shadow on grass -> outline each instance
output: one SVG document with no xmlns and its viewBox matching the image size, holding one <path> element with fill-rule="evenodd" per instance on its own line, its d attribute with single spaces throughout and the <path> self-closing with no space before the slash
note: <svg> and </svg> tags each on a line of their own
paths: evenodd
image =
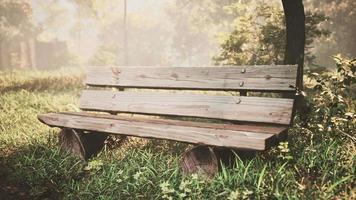
<svg viewBox="0 0 356 200">
<path fill-rule="evenodd" d="M 178 183 L 182 178 L 179 168 L 179 163 L 180 157 L 190 145 L 183 143 L 163 140 L 145 139 L 135 139 L 131 138 L 122 147 L 112 150 L 105 149 L 87 162 L 60 152 L 56 141 L 54 138 L 49 141 L 20 147 L 6 157 L 1 159 L 0 184 L 1 191 L 0 199 L 62 199 L 68 197 L 75 199 L 81 197 L 94 197 L 102 192 L 108 192 L 107 196 L 114 194 L 124 197 L 128 196 L 122 189 L 129 187 L 127 194 L 134 192 L 140 193 L 142 190 L 133 185 L 140 184 L 152 190 L 154 187 L 139 182 L 136 177 L 141 171 L 151 182 L 158 183 L 163 179 L 175 179 Z M 117 157 L 116 151 L 122 151 L 122 157 Z M 240 158 L 243 159 L 252 159 L 253 157 Z M 119 180 L 123 180 L 123 182 L 118 183 Z"/>
<path fill-rule="evenodd" d="M 168 155 L 177 157 L 181 158 L 186 151 L 190 149 L 193 145 L 185 143 L 165 140 L 147 139 L 147 143 L 144 145 L 133 147 L 135 148 L 139 148 L 144 151 L 148 151 L 161 153 L 164 155 Z M 220 164 L 219 167 L 220 169 L 224 164 L 224 167 L 232 168 L 236 167 L 236 160 L 240 160 L 244 162 L 247 162 L 255 158 L 259 153 L 252 150 L 248 150 L 234 149 L 223 147 L 213 147 L 214 152 L 216 155 Z"/>
<path fill-rule="evenodd" d="M 0 163 L 1 167 L 0 176 L 0 199 L 62 199 L 65 184 L 74 180 L 79 180 L 83 176 L 81 171 L 83 164 L 79 159 L 69 156 L 65 154 L 61 154 L 57 148 L 51 145 L 45 144 L 33 145 L 23 146 L 17 149 L 16 151 L 1 159 Z"/>
</svg>

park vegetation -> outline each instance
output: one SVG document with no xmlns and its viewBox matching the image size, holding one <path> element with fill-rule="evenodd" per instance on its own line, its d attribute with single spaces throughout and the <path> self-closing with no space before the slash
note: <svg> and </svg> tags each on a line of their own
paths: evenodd
<svg viewBox="0 0 356 200">
<path fill-rule="evenodd" d="M 189 145 L 177 142 L 130 138 L 120 146 L 108 145 L 97 156 L 85 161 L 59 151 L 57 135 L 58 131 L 38 122 L 36 114 L 61 111 L 78 111 L 78 99 L 83 88 L 84 64 L 77 54 L 66 58 L 71 60 L 60 69 L 45 71 L 5 67 L 0 74 L 0 198 L 37 199 L 252 199 L 356 199 L 355 175 L 356 169 L 356 66 L 354 38 L 356 15 L 353 9 L 356 1 L 350 0 L 343 1 L 335 0 L 319 1 L 307 0 L 306 5 L 306 49 L 304 79 L 303 106 L 297 113 L 287 139 L 271 149 L 257 154 L 251 158 L 236 157 L 233 167 L 222 165 L 218 174 L 211 179 L 198 174 L 184 175 L 179 168 L 180 156 Z M 131 13 L 132 20 L 128 25 L 133 39 L 129 59 L 131 65 L 198 65 L 209 64 L 228 65 L 283 64 L 285 48 L 285 19 L 279 1 L 269 3 L 265 0 L 244 1 L 218 0 L 191 1 L 181 0 L 168 5 L 165 11 L 168 17 L 160 23 L 147 16 L 147 13 Z M 85 64 L 104 65 L 122 64 L 123 47 L 121 42 L 122 32 L 112 31 L 112 27 L 122 27 L 122 18 L 116 4 L 111 1 L 87 1 L 75 0 L 70 2 L 80 10 L 81 16 L 76 22 L 73 37 L 77 37 L 87 29 L 84 22 L 99 27 L 99 45 Z M 33 22 L 33 13 L 29 11 L 31 4 L 15 1 L 0 0 L 0 44 L 7 40 L 21 39 L 38 33 L 50 31 Z M 50 12 L 60 15 L 67 13 L 57 1 L 49 1 L 40 6 L 44 13 L 48 11 L 45 26 L 54 27 L 58 22 Z M 332 62 L 322 60 L 327 56 L 332 58 Z M 110 8 L 119 12 L 106 12 Z M 69 63 L 80 67 L 68 67 Z"/>
</svg>

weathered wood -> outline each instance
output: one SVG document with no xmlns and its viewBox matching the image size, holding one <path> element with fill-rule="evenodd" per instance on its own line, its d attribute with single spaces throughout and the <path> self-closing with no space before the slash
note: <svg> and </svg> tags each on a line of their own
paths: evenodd
<svg viewBox="0 0 356 200">
<path fill-rule="evenodd" d="M 247 149 L 264 150 L 272 145 L 276 137 L 275 134 L 267 133 L 260 133 L 234 130 L 222 129 L 219 125 L 216 129 L 212 128 L 205 128 L 197 126 L 192 126 L 178 125 L 178 121 L 173 124 L 163 124 L 161 119 L 156 123 L 154 123 L 154 119 L 151 119 L 146 122 L 142 119 L 137 120 L 133 117 L 124 119 L 114 116 L 102 117 L 102 118 L 90 116 L 82 116 L 67 114 L 55 113 L 49 113 L 51 114 L 39 115 L 38 117 L 40 121 L 54 127 L 67 127 L 75 129 L 91 131 L 96 131 L 113 134 L 118 134 L 149 138 L 166 139 L 197 144 L 204 144 L 208 145 Z M 209 123 L 208 127 L 213 127 L 213 125 Z"/>
<path fill-rule="evenodd" d="M 103 119 L 108 119 L 128 121 L 132 121 L 133 120 L 137 122 L 153 123 L 157 124 L 168 125 L 185 126 L 203 128 L 216 129 L 227 130 L 242 131 L 262 133 L 266 133 L 278 135 L 282 133 L 288 129 L 287 125 L 268 124 L 252 123 L 242 123 L 240 122 L 237 124 L 230 122 L 224 121 L 221 123 L 212 123 L 189 121 L 175 120 L 147 117 L 140 116 L 140 117 L 135 116 L 131 117 L 116 115 L 109 115 L 100 113 L 78 112 L 62 112 L 59 114 L 65 114 L 77 116 L 90 117 L 98 118 Z"/>
<path fill-rule="evenodd" d="M 139 88 L 177 89 L 221 90 L 234 90 L 265 91 L 294 92 L 294 88 L 290 87 L 296 84 L 297 67 L 293 65 L 268 65 L 264 66 L 232 66 L 210 67 L 92 67 L 88 70 L 86 84 L 93 86 L 111 86 L 116 87 Z"/>
<path fill-rule="evenodd" d="M 69 128 L 65 127 L 67 128 L 64 128 L 60 131 L 59 136 L 60 150 L 63 152 L 68 152 L 82 159 L 87 159 L 98 153 L 104 146 L 104 142 L 105 140 L 108 136 L 108 134 L 97 132 L 84 133 L 83 131 Z"/>
<path fill-rule="evenodd" d="M 225 96 L 192 94 L 140 92 L 117 92 L 101 90 L 84 90 L 80 102 L 80 108 L 84 110 L 118 112 L 152 114 L 165 115 L 198 117 L 220 119 L 270 123 L 283 124 L 290 124 L 293 103 L 292 99 L 269 98 L 255 97 Z"/>
<path fill-rule="evenodd" d="M 104 90 L 84 90 L 80 102 L 80 108 L 87 111 L 101 111 L 113 114 L 122 113 L 143 114 L 147 117 L 120 116 L 85 112 L 67 113 L 51 113 L 37 116 L 40 121 L 51 126 L 63 128 L 76 134 L 66 135 L 74 141 L 80 141 L 75 147 L 77 152 L 86 158 L 102 147 L 105 139 L 108 134 L 172 140 L 201 145 L 209 145 L 217 147 L 257 150 L 264 150 L 275 144 L 277 138 L 285 133 L 291 120 L 294 99 L 255 97 L 244 96 L 250 91 L 284 92 L 293 93 L 296 80 L 297 66 L 242 66 L 238 67 L 129 67 L 91 68 L 87 80 L 87 86 L 110 86 L 119 88 L 119 92 Z M 197 147 L 185 154 L 184 163 L 187 172 L 203 168 L 212 174 L 218 169 L 210 164 L 226 158 L 219 154 L 218 159 L 210 147 L 206 147 L 209 151 L 205 156 L 201 157 L 201 152 L 205 152 L 206 148 Z M 121 91 L 125 88 L 172 89 L 215 90 L 232 90 L 239 91 L 242 96 L 215 95 L 165 92 L 157 91 L 146 92 L 142 91 Z M 209 123 L 152 118 L 146 115 L 157 115 L 191 117 L 219 119 L 221 123 Z M 96 133 L 94 139 L 84 132 Z M 96 151 L 88 152 L 87 147 L 92 147 Z"/>
<path fill-rule="evenodd" d="M 217 173 L 218 169 L 218 161 L 217 157 L 216 157 L 212 147 L 210 147 L 202 145 L 198 145 L 193 147 L 189 149 L 183 154 L 181 162 L 181 166 L 183 173 L 188 174 L 193 174 L 193 173 L 205 175 L 211 178 Z"/>
<path fill-rule="evenodd" d="M 69 128 L 63 128 L 59 133 L 59 140 L 60 148 L 61 152 L 68 152 L 75 156 L 76 156 L 82 159 L 85 159 L 85 150 L 82 139 L 81 138 L 81 134 L 74 130 Z"/>
</svg>

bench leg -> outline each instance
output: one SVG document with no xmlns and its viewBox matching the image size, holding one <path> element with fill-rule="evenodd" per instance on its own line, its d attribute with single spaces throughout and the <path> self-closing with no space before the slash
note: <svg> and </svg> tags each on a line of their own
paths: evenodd
<svg viewBox="0 0 356 200">
<path fill-rule="evenodd" d="M 187 174 L 191 174 L 196 173 L 203 174 L 210 178 L 214 176 L 218 171 L 222 164 L 228 167 L 235 167 L 237 156 L 243 160 L 250 160 L 256 156 L 256 151 L 248 150 L 238 150 L 225 147 L 212 147 L 199 145 L 191 148 L 186 151 L 183 155 L 181 162 L 181 166 L 183 173 Z"/>
<path fill-rule="evenodd" d="M 188 174 L 192 174 L 194 173 L 206 175 L 208 177 L 212 177 L 217 173 L 218 169 L 218 160 L 214 152 L 212 147 L 210 147 L 202 145 L 198 145 L 191 148 L 186 151 L 183 155 L 181 162 L 181 167 L 183 171 L 183 173 Z"/>
<path fill-rule="evenodd" d="M 62 152 L 69 152 L 74 155 L 82 159 L 87 159 L 96 154 L 104 147 L 104 143 L 106 139 L 108 136 L 108 134 L 96 132 L 92 132 L 86 133 L 84 131 L 71 129 L 67 128 L 65 128 L 61 130 L 59 134 L 59 138 L 60 148 Z"/>
</svg>

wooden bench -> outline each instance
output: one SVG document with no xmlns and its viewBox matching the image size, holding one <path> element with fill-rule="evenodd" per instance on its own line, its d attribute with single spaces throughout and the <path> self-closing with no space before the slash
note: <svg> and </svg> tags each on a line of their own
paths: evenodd
<svg viewBox="0 0 356 200">
<path fill-rule="evenodd" d="M 121 135 L 172 140 L 189 143 L 242 149 L 265 150 L 274 145 L 279 136 L 286 133 L 294 113 L 293 109 L 294 99 L 251 96 L 249 92 L 255 92 L 289 94 L 294 97 L 297 73 L 297 65 L 271 65 L 266 66 L 192 67 L 93 67 L 88 70 L 86 82 L 87 87 L 82 93 L 79 106 L 84 112 L 51 113 L 38 115 L 38 119 L 49 126 L 63 128 L 62 137 L 75 138 L 80 144 L 73 148 L 73 152 L 81 152 L 83 157 L 88 157 L 88 146 L 100 148 L 107 135 L 105 134 L 117 134 Z M 226 91 L 239 92 L 240 96 L 233 95 Z M 168 117 L 159 118 L 150 116 L 173 116 L 177 118 Z M 117 113 L 127 113 L 136 115 L 117 115 Z M 214 122 L 204 122 L 206 119 L 215 119 Z M 186 120 L 186 117 L 197 118 L 197 120 Z M 119 89 L 114 91 L 113 87 Z M 185 120 L 180 119 L 185 116 Z"/>
</svg>

